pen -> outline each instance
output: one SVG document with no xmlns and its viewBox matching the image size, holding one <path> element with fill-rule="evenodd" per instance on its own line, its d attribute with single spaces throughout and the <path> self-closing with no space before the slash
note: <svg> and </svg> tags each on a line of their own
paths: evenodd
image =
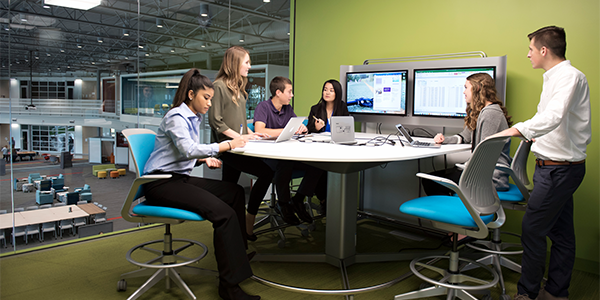
<svg viewBox="0 0 600 300">
<path fill-rule="evenodd" d="M 243 135 L 243 124 L 240 124 L 240 133 L 239 131 L 240 136 Z"/>
</svg>

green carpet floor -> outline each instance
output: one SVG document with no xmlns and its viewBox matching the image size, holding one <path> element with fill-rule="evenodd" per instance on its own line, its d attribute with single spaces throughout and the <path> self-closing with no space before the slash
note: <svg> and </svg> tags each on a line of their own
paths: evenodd
<svg viewBox="0 0 600 300">
<path fill-rule="evenodd" d="M 135 270 L 135 266 L 125 261 L 125 254 L 133 246 L 149 240 L 161 239 L 165 228 L 161 227 L 136 230 L 127 233 L 112 235 L 87 241 L 4 257 L 0 259 L 0 300 L 69 299 L 125 299 L 147 279 L 128 279 L 128 291 L 119 293 L 116 288 L 120 274 Z M 255 275 L 276 282 L 301 287 L 319 289 L 338 289 L 342 287 L 339 269 L 328 264 L 308 263 L 251 262 Z M 358 239 L 357 250 L 361 253 L 379 251 L 413 251 L 417 253 L 422 250 L 408 248 L 434 248 L 440 245 L 439 237 L 431 236 L 423 241 L 388 234 L 399 229 L 367 221 L 360 221 L 357 229 Z M 250 244 L 250 250 L 266 253 L 322 252 L 324 248 L 324 225 L 318 220 L 316 231 L 304 238 L 296 228 L 285 229 L 288 241 L 284 250 L 277 247 L 278 236 L 272 232 L 260 235 L 259 240 Z M 348 268 L 350 284 L 354 288 L 386 282 L 409 272 L 408 261 L 379 263 L 355 264 Z M 209 255 L 198 263 L 201 268 L 216 269 L 212 245 L 212 228 L 209 222 L 189 222 L 172 227 L 173 238 L 186 238 L 201 241 L 209 246 Z M 343 299 L 343 296 L 318 296 L 288 292 L 265 286 L 248 279 L 241 285 L 248 293 L 261 295 L 265 299 Z M 575 271 L 572 283 L 570 299 L 598 299 L 598 275 Z M 389 288 L 355 296 L 355 299 L 393 299 L 394 295 L 418 289 L 422 281 L 412 276 Z M 198 299 L 218 299 L 216 278 L 182 275 Z M 161 282 L 139 299 L 189 299 L 175 284 L 168 293 Z M 505 275 L 509 294 L 514 295 L 519 274 L 506 270 Z M 494 299 L 498 299 L 499 288 L 490 290 Z M 408 233 L 418 235 L 418 232 Z"/>
</svg>

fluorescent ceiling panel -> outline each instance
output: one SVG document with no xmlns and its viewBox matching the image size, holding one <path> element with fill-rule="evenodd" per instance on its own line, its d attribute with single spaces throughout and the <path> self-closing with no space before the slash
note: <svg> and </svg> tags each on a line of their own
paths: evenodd
<svg viewBox="0 0 600 300">
<path fill-rule="evenodd" d="M 44 0 L 44 4 L 49 5 L 59 6 L 66 7 L 83 10 L 88 10 L 101 4 L 101 0 Z"/>
</svg>

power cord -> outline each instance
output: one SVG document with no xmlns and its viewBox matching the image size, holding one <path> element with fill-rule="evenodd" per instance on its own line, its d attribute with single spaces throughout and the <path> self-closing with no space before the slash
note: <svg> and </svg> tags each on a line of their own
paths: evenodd
<svg viewBox="0 0 600 300">
<path fill-rule="evenodd" d="M 395 145 L 395 141 L 389 139 L 392 134 L 393 133 L 391 133 L 386 136 L 388 137 L 378 136 L 373 138 L 369 140 L 365 143 L 359 145 L 365 145 L 369 146 L 370 143 L 374 144 L 371 146 L 381 146 L 386 144 Z"/>
<path fill-rule="evenodd" d="M 435 137 L 435 133 L 433 133 L 425 128 L 419 127 L 415 128 L 414 128 L 412 132 L 413 135 L 416 136 L 424 137 L 433 138 Z M 427 135 L 419 135 L 415 134 L 415 130 L 416 132 L 418 130 L 422 131 Z"/>
</svg>

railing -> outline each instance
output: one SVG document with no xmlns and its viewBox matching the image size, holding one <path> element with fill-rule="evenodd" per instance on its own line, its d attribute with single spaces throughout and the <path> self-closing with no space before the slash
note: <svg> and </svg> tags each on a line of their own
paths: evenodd
<svg viewBox="0 0 600 300">
<path fill-rule="evenodd" d="M 12 114 L 21 115 L 32 115 L 55 116 L 94 118 L 119 119 L 119 113 L 108 113 L 102 112 L 102 102 L 99 100 L 77 99 L 35 99 L 33 102 L 36 108 L 34 110 L 26 106 L 31 103 L 31 99 L 18 99 L 0 98 L 0 114 L 7 114 L 12 110 Z"/>
</svg>

